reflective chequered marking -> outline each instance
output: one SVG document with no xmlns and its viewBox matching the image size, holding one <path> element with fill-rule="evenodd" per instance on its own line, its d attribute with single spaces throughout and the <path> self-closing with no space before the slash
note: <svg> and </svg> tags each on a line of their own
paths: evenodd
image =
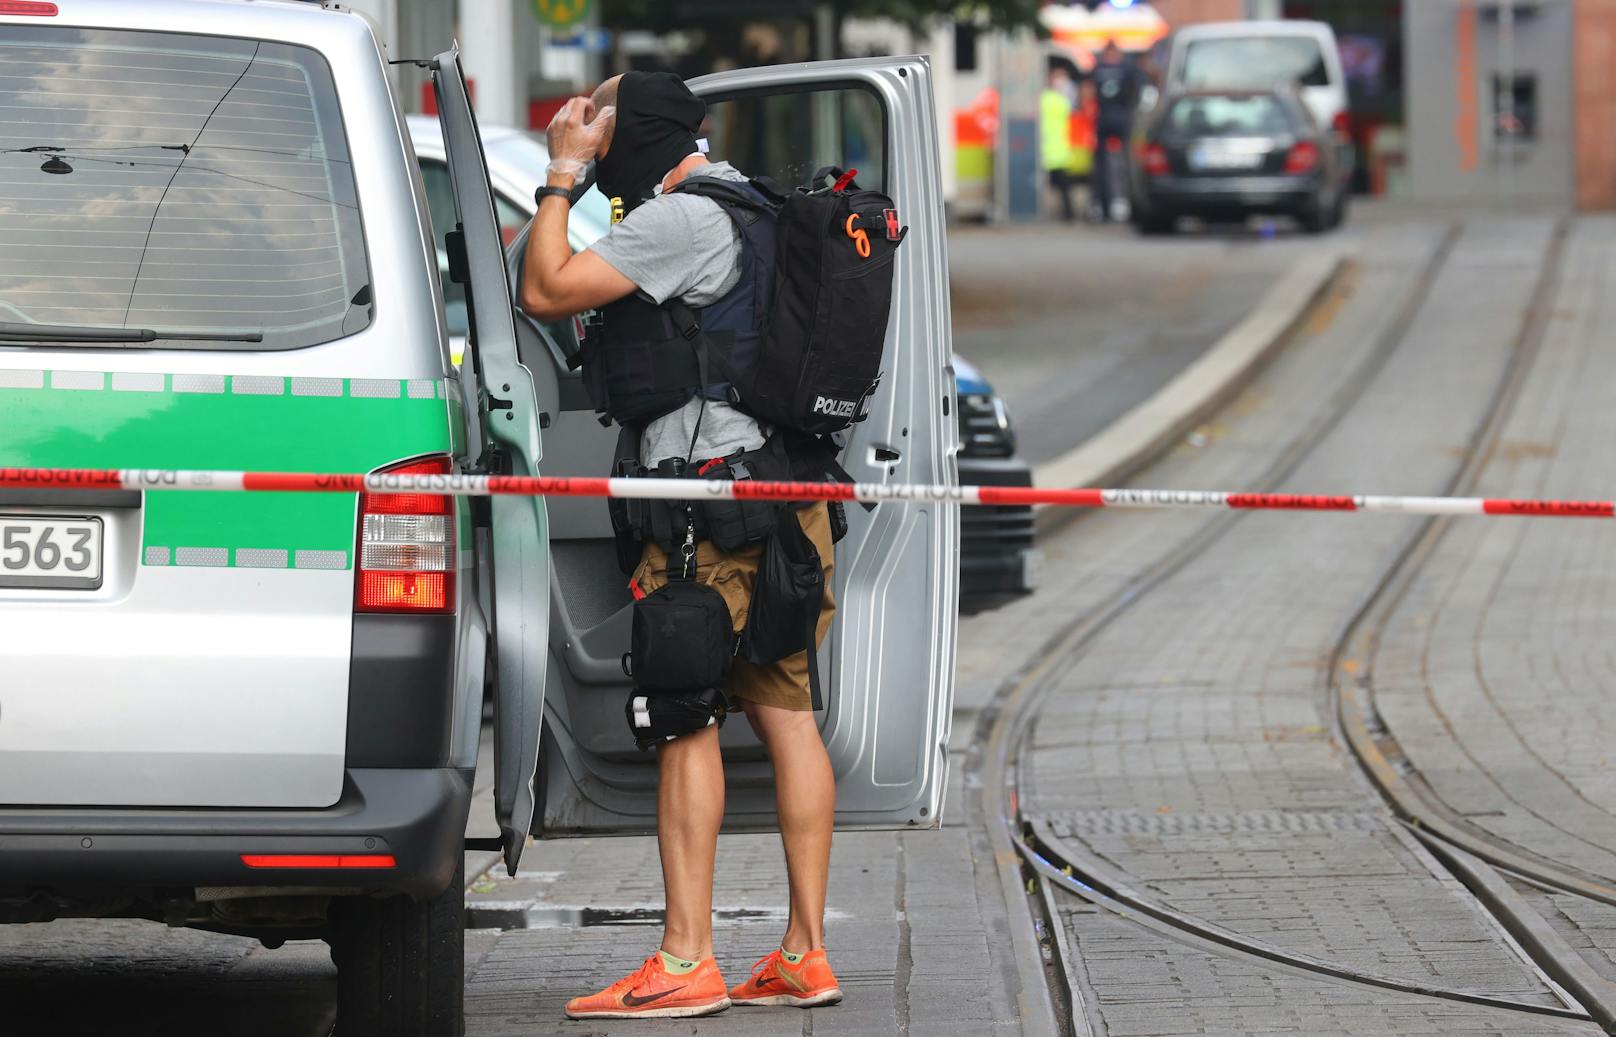
<svg viewBox="0 0 1616 1037">
<path fill-rule="evenodd" d="M 401 381 L 386 379 L 351 379 L 349 395 L 353 398 L 386 399 L 398 399 L 401 394 Z"/>
<path fill-rule="evenodd" d="M 166 566 L 170 564 L 170 549 L 166 547 L 147 546 L 144 551 L 143 564 L 150 566 Z"/>
<path fill-rule="evenodd" d="M 343 380 L 339 378 L 309 377 L 292 377 L 291 382 L 291 392 L 293 396 L 339 397 L 343 395 Z"/>
<path fill-rule="evenodd" d="M 40 389 L 44 387 L 44 370 L 30 370 L 0 369 L 0 388 L 21 389 Z"/>
<path fill-rule="evenodd" d="M 51 375 L 51 387 L 60 390 L 104 390 L 106 382 L 106 373 L 95 371 L 53 371 Z"/>
<path fill-rule="evenodd" d="M 225 567 L 229 565 L 229 550 L 225 548 L 180 547 L 175 549 L 175 565 L 187 566 Z"/>
<path fill-rule="evenodd" d="M 239 395 L 268 395 L 279 396 L 285 394 L 285 378 L 278 376 L 246 375 L 236 375 L 231 378 L 232 393 Z"/>
<path fill-rule="evenodd" d="M 289 564 L 289 551 L 285 549 L 268 549 L 240 548 L 235 551 L 235 567 L 254 568 L 287 568 Z"/>
<path fill-rule="evenodd" d="M 407 393 L 410 399 L 433 399 L 437 397 L 437 389 L 438 383 L 432 380 L 423 380 L 417 379 L 407 381 Z"/>
<path fill-rule="evenodd" d="M 165 374 L 149 372 L 113 372 L 111 376 L 111 389 L 116 392 L 163 392 L 166 388 Z"/>
<path fill-rule="evenodd" d="M 346 568 L 348 563 L 347 551 L 297 550 L 294 556 L 295 567 L 301 569 L 323 569 L 330 570 Z"/>
<path fill-rule="evenodd" d="M 173 391 L 177 393 L 191 393 L 222 394 L 225 390 L 225 376 L 213 374 L 174 374 L 173 379 Z"/>
</svg>

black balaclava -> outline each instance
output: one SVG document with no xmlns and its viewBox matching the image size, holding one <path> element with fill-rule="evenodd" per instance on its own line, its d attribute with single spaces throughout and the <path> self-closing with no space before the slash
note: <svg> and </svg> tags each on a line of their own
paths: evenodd
<svg viewBox="0 0 1616 1037">
<path fill-rule="evenodd" d="M 631 210 L 647 198 L 671 169 L 697 150 L 697 134 L 706 112 L 705 104 L 691 93 L 681 79 L 671 73 L 632 71 L 624 74 L 619 84 L 613 135 L 607 154 L 599 159 L 596 166 L 597 187 L 608 197 L 620 197 L 626 210 Z"/>
</svg>

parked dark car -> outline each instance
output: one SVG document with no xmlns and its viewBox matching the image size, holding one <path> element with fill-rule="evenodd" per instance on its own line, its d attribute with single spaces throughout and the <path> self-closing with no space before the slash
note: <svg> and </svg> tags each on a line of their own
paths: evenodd
<svg viewBox="0 0 1616 1037">
<path fill-rule="evenodd" d="M 1033 509 L 1027 506 L 982 506 L 961 508 L 961 566 L 960 603 L 962 611 L 971 612 L 990 608 L 1033 589 L 1036 561 Z M 976 368 L 957 354 L 953 357 L 958 405 L 960 446 L 958 468 L 961 485 L 1030 486 L 1033 482 L 1030 467 L 1015 455 L 1016 439 L 1005 404 Z"/>
<path fill-rule="evenodd" d="M 1140 124 L 1134 135 L 1131 169 L 1132 221 L 1142 234 L 1172 233 L 1180 216 L 1193 216 L 1209 222 L 1241 220 L 1253 215 L 1293 216 L 1305 231 L 1316 234 L 1339 225 L 1345 218 L 1348 194 L 1347 173 L 1329 127 L 1319 127 L 1294 89 L 1193 91 L 1167 96 Z"/>
</svg>

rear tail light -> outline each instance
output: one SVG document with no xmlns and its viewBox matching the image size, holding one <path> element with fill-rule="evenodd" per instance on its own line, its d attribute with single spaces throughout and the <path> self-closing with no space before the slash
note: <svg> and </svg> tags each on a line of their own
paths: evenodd
<svg viewBox="0 0 1616 1037">
<path fill-rule="evenodd" d="M 1291 174 L 1298 174 L 1310 172 L 1317 167 L 1319 160 L 1319 150 L 1317 145 L 1310 141 L 1299 141 L 1290 150 L 1286 157 L 1284 165 L 1284 172 Z"/>
<path fill-rule="evenodd" d="M 445 613 L 453 611 L 456 558 L 455 517 L 452 497 L 432 494 L 360 494 L 359 533 L 355 611 L 371 613 Z M 445 456 L 391 466 L 381 471 L 399 474 L 445 474 L 451 471 L 450 460 Z"/>
<path fill-rule="evenodd" d="M 1158 144 L 1151 143 L 1144 146 L 1140 154 L 1140 161 L 1143 169 L 1147 175 L 1156 176 L 1167 175 L 1170 171 L 1170 166 L 1165 148 Z"/>
<path fill-rule="evenodd" d="M 0 0 L 0 15 L 52 17 L 58 15 L 58 8 L 55 3 L 42 0 Z"/>
</svg>

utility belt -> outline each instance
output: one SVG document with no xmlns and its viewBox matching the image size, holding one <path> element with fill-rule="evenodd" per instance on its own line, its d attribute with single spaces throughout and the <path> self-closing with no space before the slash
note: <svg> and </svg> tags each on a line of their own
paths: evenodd
<svg viewBox="0 0 1616 1037">
<path fill-rule="evenodd" d="M 656 543 L 671 555 L 683 546 L 689 526 L 693 525 L 696 542 L 707 541 L 726 553 L 768 540 L 785 509 L 777 502 L 727 499 L 679 501 L 612 499 L 608 500 L 620 567 L 627 575 L 638 565 L 643 543 Z M 794 451 L 785 436 L 777 434 L 756 450 L 738 452 L 725 457 L 687 462 L 684 458 L 669 458 L 650 468 L 639 463 L 640 430 L 625 426 L 619 437 L 613 476 L 622 477 L 678 478 L 700 480 L 821 481 L 827 474 L 851 481 L 824 447 Z M 840 502 L 830 502 L 833 543 L 840 540 L 847 531 L 845 510 Z"/>
</svg>

